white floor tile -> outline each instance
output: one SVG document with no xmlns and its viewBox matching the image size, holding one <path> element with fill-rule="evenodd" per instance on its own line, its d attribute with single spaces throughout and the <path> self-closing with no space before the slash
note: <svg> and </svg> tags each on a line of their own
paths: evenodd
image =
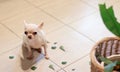
<svg viewBox="0 0 120 72">
<path fill-rule="evenodd" d="M 20 37 L 18 37 L 11 32 L 3 26 L 1 24 L 0 27 L 0 34 L 1 32 L 0 37 L 0 47 L 1 45 L 0 49 L 0 53 L 7 51 L 14 48 L 18 45 L 20 44 L 21 40 L 18 38 Z"/>
<path fill-rule="evenodd" d="M 120 0 L 80 0 L 87 4 L 98 9 L 99 11 L 99 4 L 106 4 L 107 7 L 113 6 L 117 4 L 119 1 Z"/>
<path fill-rule="evenodd" d="M 90 72 L 90 66 L 89 62 L 90 64 L 90 59 L 88 55 L 87 57 L 85 57 L 82 59 L 78 61 L 67 67 L 64 69 L 68 72 Z"/>
<path fill-rule="evenodd" d="M 99 7 L 98 8 L 99 4 L 104 4 L 106 0 L 80 0 L 87 4 L 98 9 Z"/>
<path fill-rule="evenodd" d="M 88 54 L 90 51 L 93 45 L 93 42 L 92 42 L 86 38 L 76 32 L 71 29 L 67 27 L 64 27 L 60 29 L 49 34 L 48 33 L 48 37 L 47 35 L 49 41 L 50 41 L 48 49 L 48 54 L 51 60 L 52 60 L 59 65 L 59 66 L 64 67 L 69 64 L 76 60 L 76 59 L 80 58 L 86 54 Z M 56 49 L 51 49 L 51 48 L 54 44 L 54 42 L 57 42 L 58 44 Z M 58 48 L 62 45 L 63 45 L 65 50 L 65 52 Z M 67 63 L 67 64 L 64 65 L 60 63 L 64 61 L 68 62 Z"/>
<path fill-rule="evenodd" d="M 45 5 L 40 6 L 40 8 L 41 8 L 50 14 L 58 19 L 59 19 L 65 23 L 67 23 L 67 24 L 71 22 L 75 21 L 83 17 L 90 15 L 90 14 L 95 12 L 95 9 L 82 2 L 79 0 L 58 0 L 60 1 L 56 0 L 58 1 L 52 1 Z"/>
<path fill-rule="evenodd" d="M 20 67 L 19 53 L 18 49 L 19 50 L 20 49 L 16 48 L 10 51 L 5 52 L 5 53 L 0 55 L 0 61 L 1 59 L 0 64 L 1 64 L 0 67 L 0 71 L 5 72 L 24 72 Z M 8 58 L 11 56 L 14 58 L 12 59 Z"/>
<path fill-rule="evenodd" d="M 113 9 L 115 16 L 116 17 L 118 22 L 120 23 L 120 0 L 119 2 L 111 6 L 113 6 Z"/>
<path fill-rule="evenodd" d="M 18 47 L 10 51 L 5 52 L 5 53 L 0 55 L 0 61 L 1 59 L 0 65 L 1 63 L 0 70 L 3 72 L 40 72 L 38 71 L 43 72 L 55 72 L 60 69 L 58 66 L 49 60 L 44 59 L 42 55 L 41 54 L 37 55 L 39 54 L 36 52 L 34 53 L 35 57 L 33 60 L 29 60 L 25 58 L 24 59 L 21 55 L 21 51 L 20 50 L 21 46 L 18 46 Z M 49 65 L 53 65 L 54 70 L 53 71 L 50 67 L 49 69 Z M 37 68 L 34 70 L 30 69 L 34 66 Z M 11 55 L 13 58 L 14 59 L 9 58 Z M 38 55 L 38 57 L 36 56 Z M 42 56 L 42 59 L 41 57 Z M 4 63 L 6 64 L 3 64 Z"/>
<path fill-rule="evenodd" d="M 33 52 L 33 54 L 34 58 L 32 60 L 28 60 L 27 58 L 28 54 L 28 52 L 26 48 L 19 49 L 20 51 L 19 50 L 20 54 L 20 59 L 21 63 L 20 66 L 23 71 L 30 72 L 40 72 L 38 71 L 43 72 L 54 72 L 60 69 L 61 68 L 56 65 L 56 64 L 49 60 L 46 60 L 44 56 L 43 51 L 41 54 L 36 51 Z M 37 68 L 35 70 L 31 69 L 33 66 Z M 54 69 L 54 70 L 50 67 L 49 67 L 51 64 L 52 66 Z"/>
<path fill-rule="evenodd" d="M 27 0 L 27 1 L 36 6 L 41 6 L 46 4 L 52 1 L 50 0 Z M 54 1 L 56 0 L 51 0 Z"/>
<path fill-rule="evenodd" d="M 25 10 L 26 9 L 32 7 L 32 6 L 27 3 L 23 0 L 1 0 L 0 3 L 0 20 L 3 20 L 11 17 L 17 14 L 19 14 Z"/>
<path fill-rule="evenodd" d="M 113 6 L 117 4 L 119 1 L 120 0 L 106 0 L 105 3 L 107 7 Z"/>
<path fill-rule="evenodd" d="M 3 25 L 4 24 L 18 35 L 22 38 L 24 30 L 24 21 L 25 19 L 27 23 L 30 23 L 39 24 L 43 22 L 44 22 L 44 27 L 43 28 L 45 31 L 47 33 L 57 29 L 62 26 L 65 25 L 57 21 L 51 17 L 46 14 L 35 8 L 31 8 L 31 9 L 24 13 L 22 13 L 9 19 L 2 21 Z"/>
<path fill-rule="evenodd" d="M 89 16 L 80 20 L 77 22 L 71 24 L 72 27 L 78 31 L 84 34 L 90 38 L 95 41 L 97 41 L 105 37 L 114 36 L 105 26 L 103 23 L 102 18 L 101 20 L 100 14 L 98 11 L 97 13 Z"/>
</svg>

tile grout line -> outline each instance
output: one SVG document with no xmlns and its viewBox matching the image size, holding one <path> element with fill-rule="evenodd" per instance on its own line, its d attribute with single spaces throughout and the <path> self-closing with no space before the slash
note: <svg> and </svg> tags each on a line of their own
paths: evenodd
<svg viewBox="0 0 120 72">
<path fill-rule="evenodd" d="M 0 22 L 5 20 L 10 19 L 10 18 L 15 16 L 22 12 L 22 10 L 18 11 L 20 12 L 13 14 L 15 15 L 9 16 L 0 20 Z M 23 9 L 29 9 L 31 7 L 26 7 Z M 23 1 L 27 2 L 25 0 Z"/>
<path fill-rule="evenodd" d="M 65 23 L 59 19 L 47 12 L 38 6 L 37 6 L 33 4 L 27 0 L 23 0 L 30 4 L 34 7 L 40 10 L 53 18 L 61 23 L 66 24 L 66 23 Z M 95 11 L 86 16 L 82 16 L 80 19 L 82 19 L 92 14 L 96 13 L 96 10 L 94 6 Z M 73 21 L 69 23 L 71 23 L 76 21 Z M 84 4 L 86 4 L 85 2 Z M 41 5 L 40 4 L 40 6 L 41 6 Z M 88 6 L 89 6 L 89 5 L 88 4 Z M 92 8 L 93 8 L 93 7 L 92 6 Z M 77 20 L 78 20 L 78 19 L 77 18 Z M 68 24 L 68 23 L 67 23 L 67 24 Z"/>
<path fill-rule="evenodd" d="M 90 4 L 85 1 L 81 0 L 78 0 L 85 4 L 93 8 L 97 9 L 97 8 Z"/>
<path fill-rule="evenodd" d="M 60 29 L 61 28 L 62 28 L 66 25 L 63 25 L 55 29 L 50 31 L 51 32 L 49 32 L 45 34 L 49 34 L 53 32 L 54 30 L 54 32 Z"/>
<path fill-rule="evenodd" d="M 49 13 L 40 8 L 38 7 L 40 6 L 37 6 L 28 1 L 25 2 L 27 2 L 36 8 L 40 10 L 46 14 L 50 16 L 56 20 L 63 24 L 65 24 L 65 23 L 55 17 Z"/>
<path fill-rule="evenodd" d="M 78 31 L 72 27 L 60 20 L 48 13 L 42 9 L 41 10 L 47 14 L 55 19 L 66 26 L 77 32 L 83 36 L 84 36 L 93 42 L 96 42 L 84 34 Z M 90 15 L 91 15 L 91 14 L 90 13 Z"/>
<path fill-rule="evenodd" d="M 84 36 L 90 40 L 90 41 L 95 42 L 94 40 L 90 38 L 86 35 L 78 31 L 74 28 L 70 26 L 62 21 L 53 16 L 42 9 L 40 7 L 41 10 L 55 19 L 61 23 L 62 23 L 66 26 L 70 28 L 78 33 L 83 36 Z M 91 16 L 89 15 L 96 13 L 96 11 L 94 12 L 87 16 Z M 86 16 L 83 17 L 79 19 L 82 19 L 86 17 Z M 72 21 L 70 24 L 73 23 Z"/>
<path fill-rule="evenodd" d="M 49 59 L 49 61 L 50 61 L 59 67 L 60 69 L 57 70 L 57 72 L 61 70 L 64 70 L 66 72 L 64 69 L 65 68 L 63 68 L 53 61 L 54 60 Z"/>
<path fill-rule="evenodd" d="M 0 54 L 1 55 L 2 55 L 12 50 L 16 49 L 21 45 L 17 45 L 17 46 L 13 48 L 8 50 L 1 53 Z"/>
<path fill-rule="evenodd" d="M 60 68 L 61 69 L 59 69 L 55 72 L 60 72 L 58 71 L 63 70 L 66 72 L 68 71 L 66 71 L 65 70 L 53 61 L 50 59 L 48 60 L 51 62 Z M 5 53 L 18 48 L 20 45 L 16 46 L 16 47 L 6 51 L 1 53 L 0 54 L 1 55 L 5 54 Z M 19 66 L 20 66 L 20 65 L 19 64 Z"/>
<path fill-rule="evenodd" d="M 86 16 L 82 16 L 81 18 L 75 20 L 68 23 L 66 24 L 71 24 L 81 19 L 85 19 L 84 18 L 92 15 L 98 11 L 95 11 Z"/>
<path fill-rule="evenodd" d="M 88 39 L 94 43 L 96 42 L 94 40 L 90 38 L 86 35 L 80 32 L 74 28 L 66 24 L 66 26 L 70 28 L 78 33 Z"/>
<path fill-rule="evenodd" d="M 4 24 L 0 22 L 1 25 L 7 29 L 16 36 L 21 40 L 21 38 L 13 31 L 5 25 Z M 0 54 L 1 55 L 5 53 L 15 49 L 19 46 L 21 45 L 19 45 L 13 48 L 8 50 L 1 53 Z"/>
<path fill-rule="evenodd" d="M 75 29 L 65 23 L 52 15 L 42 9 L 28 1 L 24 0 L 36 8 L 40 9 L 40 10 L 53 18 L 66 26 L 77 32 L 83 36 L 84 36 L 90 40 L 90 41 L 94 42 L 96 42 L 84 34 L 82 33 L 81 33 Z M 83 16 L 81 19 L 84 18 Z M 95 13 L 94 11 L 93 13 Z M 90 15 L 91 15 L 91 14 L 90 13 Z M 88 14 L 88 16 L 89 16 L 89 15 Z M 85 17 L 86 17 L 86 16 L 85 15 Z"/>
<path fill-rule="evenodd" d="M 66 66 L 62 68 L 64 69 L 71 65 L 75 63 L 88 56 L 89 54 L 89 53 L 85 55 L 72 62 Z"/>
<path fill-rule="evenodd" d="M 15 14 L 15 15 L 10 16 L 6 18 L 0 20 L 0 22 L 4 21 L 5 20 L 10 19 L 10 18 L 15 16 L 19 14 Z"/>
<path fill-rule="evenodd" d="M 96 9 L 95 11 L 86 16 L 82 16 L 81 18 L 75 20 L 68 23 L 69 24 L 73 23 L 81 19 L 83 19 L 87 17 L 88 16 L 90 16 L 96 13 L 97 13 Z"/>
<path fill-rule="evenodd" d="M 16 36 L 20 39 L 21 39 L 23 38 L 19 37 L 19 35 L 18 35 L 12 30 L 8 27 L 2 23 L 0 22 L 2 26 L 3 26 Z"/>
</svg>

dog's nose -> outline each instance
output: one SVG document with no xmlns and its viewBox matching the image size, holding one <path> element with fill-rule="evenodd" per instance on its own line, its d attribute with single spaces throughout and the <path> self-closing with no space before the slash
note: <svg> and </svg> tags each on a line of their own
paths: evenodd
<svg viewBox="0 0 120 72">
<path fill-rule="evenodd" d="M 27 37 L 30 39 L 32 39 L 32 37 L 30 36 Z"/>
</svg>

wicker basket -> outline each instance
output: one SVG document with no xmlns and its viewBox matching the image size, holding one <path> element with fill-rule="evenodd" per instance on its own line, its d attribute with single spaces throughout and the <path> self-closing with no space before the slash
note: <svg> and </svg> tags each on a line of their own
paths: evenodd
<svg viewBox="0 0 120 72">
<path fill-rule="evenodd" d="M 101 63 L 101 62 L 98 58 L 98 56 L 101 56 L 108 57 L 112 60 L 120 60 L 120 38 L 116 37 L 108 37 L 103 39 L 97 43 L 96 44 L 91 51 L 90 55 L 91 61 L 91 72 L 104 72 L 104 67 Z"/>
</svg>

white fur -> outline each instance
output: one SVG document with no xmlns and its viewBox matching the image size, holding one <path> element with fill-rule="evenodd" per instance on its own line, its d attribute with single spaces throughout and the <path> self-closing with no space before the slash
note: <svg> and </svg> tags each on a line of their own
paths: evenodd
<svg viewBox="0 0 120 72">
<path fill-rule="evenodd" d="M 42 29 L 43 24 L 38 25 L 34 24 L 27 24 L 24 20 L 25 26 L 25 31 L 28 32 L 27 36 L 25 33 L 23 36 L 23 46 L 28 49 L 29 53 L 31 53 L 31 48 L 35 48 L 36 49 L 44 47 L 45 54 L 46 59 L 47 58 L 49 57 L 46 57 L 47 55 L 47 50 L 46 52 L 47 45 L 47 41 L 45 37 L 45 35 Z M 29 35 L 33 36 L 32 37 L 32 39 L 29 39 L 28 36 Z M 37 32 L 37 34 L 35 35 L 32 34 L 32 32 Z"/>
<path fill-rule="evenodd" d="M 24 33 L 23 39 L 23 43 L 27 44 L 28 45 L 33 48 L 40 48 L 46 41 L 44 32 L 37 27 L 38 26 L 34 24 L 30 24 L 26 26 L 25 30 L 28 31 L 32 31 L 30 30 L 35 31 L 37 31 L 37 35 L 34 35 L 36 36 L 32 39 L 28 39 L 26 35 Z"/>
</svg>

